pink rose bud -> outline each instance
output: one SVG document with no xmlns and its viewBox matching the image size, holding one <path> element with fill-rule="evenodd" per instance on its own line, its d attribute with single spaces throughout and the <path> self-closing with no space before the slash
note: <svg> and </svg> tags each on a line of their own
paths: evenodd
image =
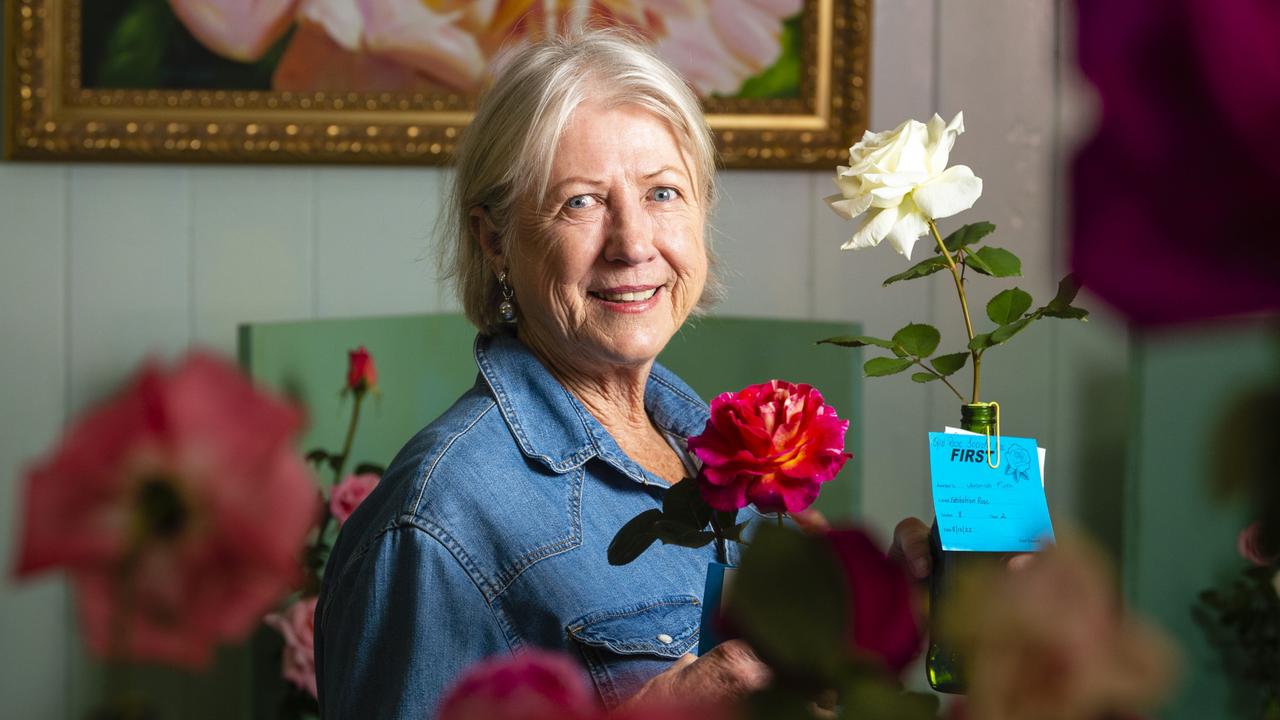
<svg viewBox="0 0 1280 720">
<path fill-rule="evenodd" d="M 347 390 L 360 394 L 376 387 L 377 381 L 377 370 L 373 359 L 364 346 L 360 346 L 357 350 L 349 351 L 349 364 L 346 383 Z"/>
<path fill-rule="evenodd" d="M 808 508 L 818 496 L 821 484 L 832 479 L 852 455 L 843 451 L 849 421 L 839 419 L 833 407 L 826 405 L 820 392 L 810 386 L 775 380 L 716 397 L 711 404 L 711 416 L 702 435 L 689 438 L 688 447 L 705 463 L 698 479 L 703 499 L 716 510 L 734 510 L 753 503 L 761 512 L 797 512 Z"/>
<path fill-rule="evenodd" d="M 365 498 L 370 494 L 379 481 L 379 476 L 372 473 L 366 473 L 357 475 L 349 475 L 345 478 L 333 489 L 330 501 L 330 511 L 339 524 L 344 523 Z"/>
</svg>

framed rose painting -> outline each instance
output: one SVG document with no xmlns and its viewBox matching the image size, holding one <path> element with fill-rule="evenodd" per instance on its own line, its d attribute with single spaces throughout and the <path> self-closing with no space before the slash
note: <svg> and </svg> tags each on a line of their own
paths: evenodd
<svg viewBox="0 0 1280 720">
<path fill-rule="evenodd" d="M 836 162 L 866 125 L 869 0 L 180 0 L 6 0 L 6 156 L 30 160 L 403 163 L 445 164 L 500 53 L 548 35 L 570 33 L 585 27 L 623 26 L 644 38 L 681 73 L 702 98 L 726 167 L 826 167 Z"/>
</svg>

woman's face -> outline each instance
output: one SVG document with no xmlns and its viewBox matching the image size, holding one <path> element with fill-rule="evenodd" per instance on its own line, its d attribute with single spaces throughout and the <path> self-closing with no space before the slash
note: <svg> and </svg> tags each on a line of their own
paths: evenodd
<svg viewBox="0 0 1280 720">
<path fill-rule="evenodd" d="M 586 102 L 577 108 L 559 140 L 549 180 L 546 202 L 541 208 L 525 208 L 507 261 L 510 280 L 521 313 L 520 336 L 565 369 L 590 375 L 618 366 L 642 367 L 654 360 L 699 301 L 707 277 L 707 255 L 704 243 L 705 214 L 691 162 L 667 124 L 652 113 L 632 105 L 608 108 Z"/>
</svg>

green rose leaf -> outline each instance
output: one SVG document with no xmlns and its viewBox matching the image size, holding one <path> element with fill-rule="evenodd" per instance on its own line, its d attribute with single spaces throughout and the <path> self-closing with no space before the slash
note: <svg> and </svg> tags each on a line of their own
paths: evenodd
<svg viewBox="0 0 1280 720">
<path fill-rule="evenodd" d="M 693 548 L 702 547 L 714 541 L 714 534 L 708 530 L 696 530 L 682 523 L 676 523 L 663 519 L 656 522 L 654 526 L 654 531 L 658 539 L 667 544 Z"/>
<path fill-rule="evenodd" d="M 929 372 L 919 372 L 911 374 L 911 378 L 914 382 L 921 383 L 926 383 L 941 379 L 940 376 Z"/>
<path fill-rule="evenodd" d="M 658 538 L 655 525 L 662 519 L 662 511 L 655 509 L 650 509 L 641 513 L 625 524 L 617 533 L 606 550 L 609 563 L 616 566 L 628 564 L 640 556 Z"/>
<path fill-rule="evenodd" d="M 1008 250 L 989 246 L 984 246 L 975 252 L 966 249 L 968 265 L 979 273 L 996 277 L 1012 277 L 1021 275 L 1021 263 L 1018 257 Z"/>
<path fill-rule="evenodd" d="M 327 462 L 330 456 L 326 450 L 319 448 L 310 450 L 306 455 L 305 458 L 308 463 L 319 464 Z"/>
<path fill-rule="evenodd" d="M 663 521 L 672 525 L 686 528 L 693 531 L 702 531 L 710 522 L 714 510 L 701 498 L 696 479 L 685 479 L 670 486 L 663 499 Z"/>
<path fill-rule="evenodd" d="M 1079 284 L 1073 272 L 1065 276 L 1059 283 L 1057 293 L 1054 298 L 1050 301 L 1046 307 L 1055 310 L 1060 310 L 1069 307 L 1079 291 Z"/>
<path fill-rule="evenodd" d="M 1089 315 L 1089 311 L 1085 309 L 1073 306 L 1066 306 L 1068 307 L 1057 309 L 1047 307 L 1041 310 L 1041 314 L 1046 317 L 1065 319 L 1074 319 L 1086 321 Z"/>
<path fill-rule="evenodd" d="M 869 360 L 865 362 L 863 367 L 865 376 L 870 377 L 876 377 L 892 375 L 904 371 L 913 365 L 913 361 L 910 359 L 899 358 L 877 357 Z"/>
<path fill-rule="evenodd" d="M 974 336 L 968 344 L 969 351 L 981 352 L 990 347 L 994 344 L 991 337 L 991 333 L 983 333 Z"/>
<path fill-rule="evenodd" d="M 1002 326 L 998 328 L 991 333 L 991 345 L 997 345 L 1008 341 L 1011 337 L 1025 329 L 1029 324 L 1038 318 L 1033 315 Z"/>
<path fill-rule="evenodd" d="M 901 347 L 912 356 L 924 358 L 930 356 L 936 349 L 940 341 L 940 332 L 934 327 L 927 324 L 912 323 L 905 326 L 894 334 L 893 339 L 894 344 Z"/>
<path fill-rule="evenodd" d="M 933 358 L 931 362 L 934 370 L 938 373 L 944 376 L 949 376 L 963 368 L 966 363 L 970 353 L 965 352 L 943 355 Z"/>
<path fill-rule="evenodd" d="M 995 230 L 995 225 L 989 222 L 983 221 L 965 225 L 948 235 L 944 240 L 944 244 L 948 250 L 953 253 L 962 248 L 978 242 Z M 934 243 L 934 253 L 941 255 Z"/>
<path fill-rule="evenodd" d="M 852 348 L 868 346 L 874 346 L 886 349 L 892 349 L 892 342 L 885 339 L 859 335 L 849 335 L 845 336 L 836 336 L 818 341 L 817 344 L 831 344 L 839 346 Z"/>
<path fill-rule="evenodd" d="M 1001 292 L 992 298 L 986 306 L 986 311 L 989 318 L 998 325 L 1004 326 L 1019 320 L 1025 314 L 1032 304 L 1032 295 L 1016 287 Z"/>
<path fill-rule="evenodd" d="M 734 625 L 744 630 L 747 639 L 765 660 L 800 677 L 811 677 L 828 687 L 840 673 L 845 657 L 845 599 L 847 595 L 837 560 L 821 539 L 799 532 L 766 524 L 760 527 L 754 542 L 746 549 L 735 577 L 727 611 Z"/>
<path fill-rule="evenodd" d="M 925 277 L 948 267 L 946 260 L 939 255 L 925 260 L 915 265 L 903 272 L 892 276 L 888 278 L 882 283 L 884 287 L 899 281 Z"/>
</svg>

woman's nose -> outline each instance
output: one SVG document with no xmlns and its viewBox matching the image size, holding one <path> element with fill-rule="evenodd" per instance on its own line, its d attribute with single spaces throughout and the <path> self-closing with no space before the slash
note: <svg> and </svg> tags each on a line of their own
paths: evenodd
<svg viewBox="0 0 1280 720">
<path fill-rule="evenodd" d="M 644 210 L 642 203 L 635 201 L 628 201 L 612 208 L 605 251 L 606 260 L 631 264 L 641 264 L 654 258 L 656 251 L 653 233 L 654 229 L 652 220 Z"/>
</svg>

